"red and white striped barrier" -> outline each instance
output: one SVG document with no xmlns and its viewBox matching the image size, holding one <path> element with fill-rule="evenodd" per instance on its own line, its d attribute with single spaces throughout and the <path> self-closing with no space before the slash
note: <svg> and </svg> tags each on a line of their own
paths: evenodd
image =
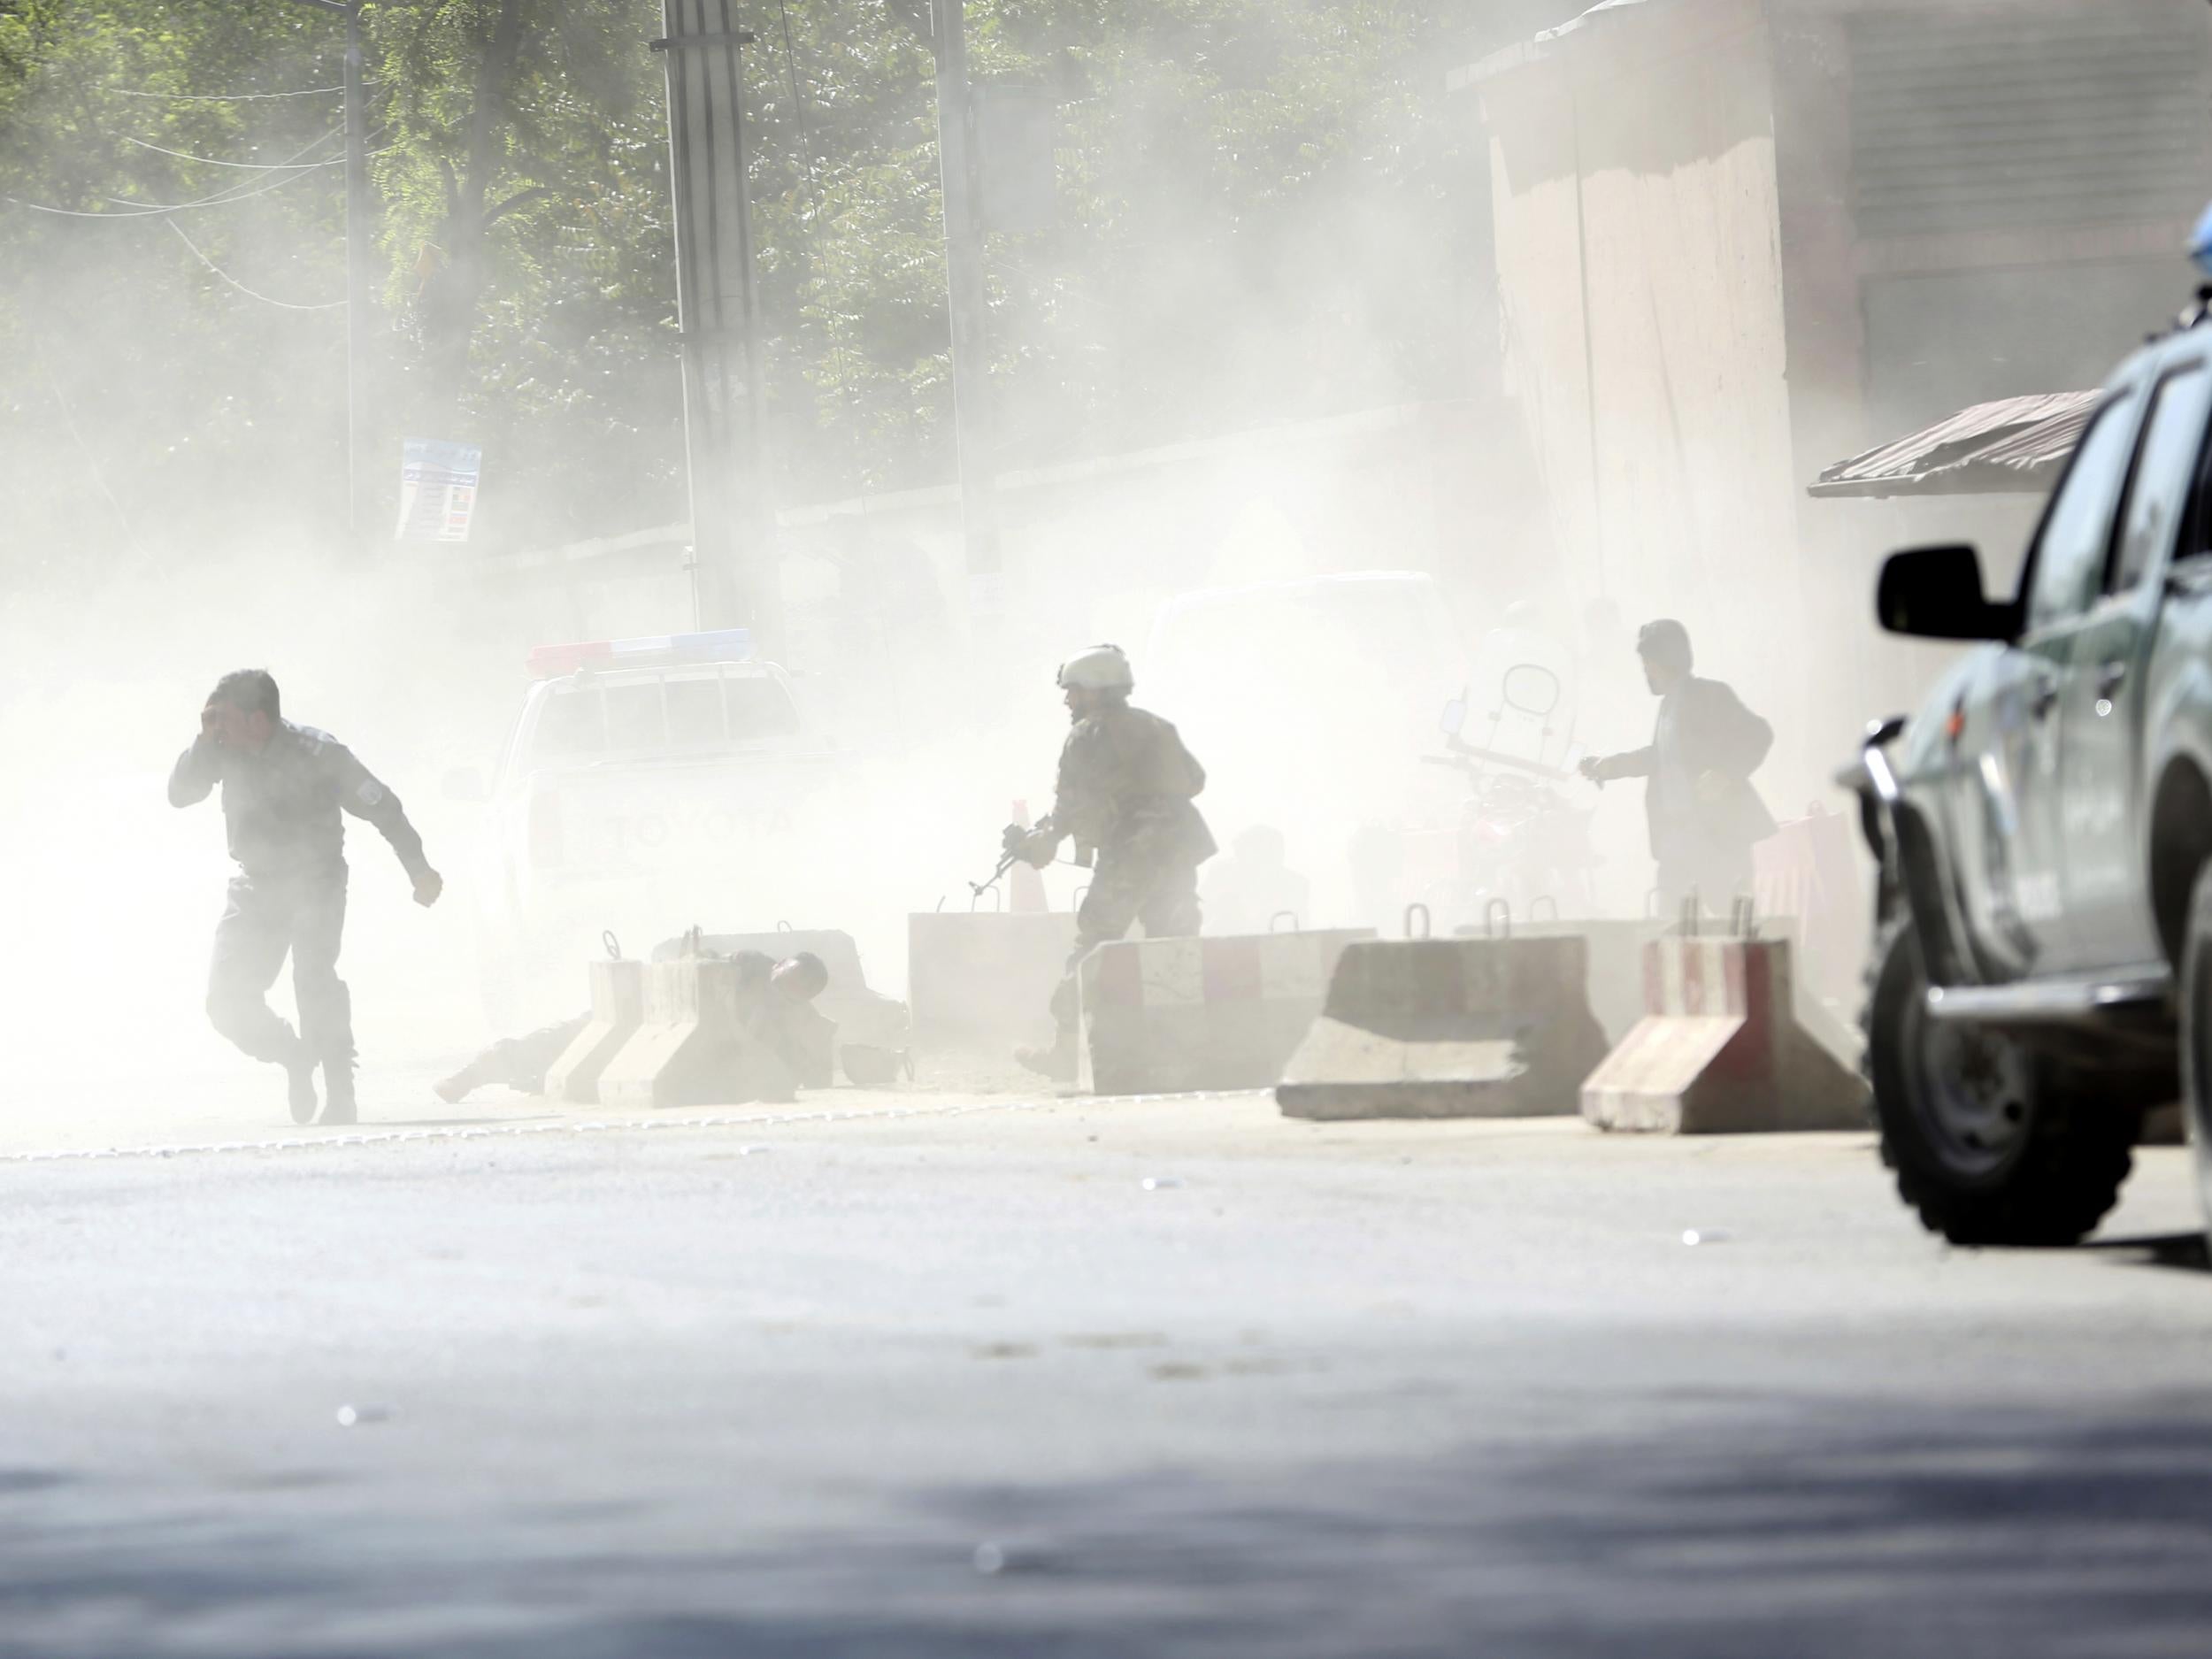
<svg viewBox="0 0 2212 1659">
<path fill-rule="evenodd" d="M 1787 941 L 1671 935 L 1647 944 L 1644 962 L 1647 1014 L 1587 1079 L 1581 1090 L 1584 1118 L 1602 1128 L 1637 1133 L 1696 1133 L 1861 1127 L 1868 1123 L 1865 1087 L 1798 1023 L 1793 1009 L 1791 946 Z"/>
<path fill-rule="evenodd" d="M 1338 958 L 1348 945 L 1374 936 L 1363 928 L 1229 937 L 1148 940 L 1110 943 L 1093 951 L 1079 967 L 1079 1084 L 1087 1092 L 1117 1095 L 1271 1087 L 1321 1008 Z"/>
</svg>

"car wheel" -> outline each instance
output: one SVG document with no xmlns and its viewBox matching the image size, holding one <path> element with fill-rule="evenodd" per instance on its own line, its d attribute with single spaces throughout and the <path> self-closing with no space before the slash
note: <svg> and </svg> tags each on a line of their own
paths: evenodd
<svg viewBox="0 0 2212 1659">
<path fill-rule="evenodd" d="M 2184 1112 L 2201 1212 L 2212 1230 L 2212 865 L 2207 865 L 2195 882 L 2185 938 L 2180 969 L 2181 1052 Z"/>
<path fill-rule="evenodd" d="M 2116 1094 L 2088 1073 L 2041 1056 L 2001 1033 L 1931 1018 L 1926 1010 L 1927 977 L 1919 941 L 1909 922 L 1889 928 L 1878 947 L 1866 1017 L 1866 1062 L 1886 1162 L 1893 1169 L 1901 1195 L 1929 1229 L 1960 1245 L 2062 1246 L 2079 1241 L 2111 1207 L 2130 1169 L 2143 1104 L 2132 1093 Z"/>
</svg>

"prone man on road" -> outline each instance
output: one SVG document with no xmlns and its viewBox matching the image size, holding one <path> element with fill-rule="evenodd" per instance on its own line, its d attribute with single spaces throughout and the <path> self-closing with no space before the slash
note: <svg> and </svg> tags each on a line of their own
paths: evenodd
<svg viewBox="0 0 2212 1659">
<path fill-rule="evenodd" d="M 818 955 L 803 951 L 778 963 L 759 951 L 740 952 L 740 1022 L 748 1043 L 729 1086 L 732 1100 L 788 1101 L 803 1087 L 827 1088 L 833 1084 L 835 1024 L 812 1005 L 829 983 L 828 969 Z M 499 1039 L 434 1087 L 442 1101 L 457 1104 L 478 1087 L 499 1084 L 527 1094 L 544 1094 L 548 1074 L 592 1019 L 587 1011 L 516 1038 Z"/>
<path fill-rule="evenodd" d="M 197 803 L 220 784 L 229 853 L 238 865 L 216 933 L 206 1007 L 215 1028 L 250 1056 L 287 1068 L 291 1115 L 301 1124 L 316 1119 L 315 1067 L 324 1072 L 323 1124 L 355 1122 L 354 1049 L 349 989 L 337 975 L 347 889 L 342 810 L 373 823 L 397 853 L 419 905 L 434 904 L 443 888 L 397 798 L 342 744 L 326 733 L 282 719 L 278 687 L 267 672 L 255 668 L 223 675 L 202 710 L 200 735 L 178 760 L 168 780 L 168 800 L 178 808 Z M 288 953 L 292 961 L 298 1032 L 268 1007 L 265 997 Z"/>
<path fill-rule="evenodd" d="M 1593 781 L 1645 777 L 1647 816 L 1659 889 L 1671 912 L 1693 895 L 1715 912 L 1751 890 L 1753 845 L 1775 833 L 1776 822 L 1748 780 L 1771 749 L 1773 732 L 1769 723 L 1747 709 L 1728 684 L 1694 676 L 1691 639 L 1679 621 L 1662 618 L 1645 625 L 1637 638 L 1647 687 L 1661 701 L 1653 741 L 1643 749 L 1583 761 L 1580 771 Z"/>
<path fill-rule="evenodd" d="M 1204 787 L 1205 774 L 1170 722 L 1129 704 L 1134 678 L 1127 657 L 1111 644 L 1093 647 L 1064 664 L 1056 677 L 1073 725 L 1060 757 L 1054 809 L 1031 830 L 1010 826 L 1003 841 L 1007 853 L 1041 868 L 1052 862 L 1063 840 L 1073 838 L 1078 863 L 1095 869 L 1077 918 L 1078 933 L 1064 977 L 1051 1002 L 1057 1033 L 1050 1048 L 1018 1050 L 1021 1064 L 1058 1081 L 1075 1077 L 1079 964 L 1099 944 L 1121 939 L 1139 922 L 1150 938 L 1195 935 L 1202 925 L 1196 872 L 1217 848 L 1194 802 Z"/>
</svg>

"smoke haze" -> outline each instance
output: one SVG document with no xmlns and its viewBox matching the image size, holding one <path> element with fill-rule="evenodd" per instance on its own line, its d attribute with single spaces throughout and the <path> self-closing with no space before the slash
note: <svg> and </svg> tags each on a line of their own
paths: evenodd
<svg viewBox="0 0 2212 1659">
<path fill-rule="evenodd" d="M 1197 20 L 985 6 L 976 69 L 1046 84 L 1060 100 L 1064 224 L 993 243 L 994 343 L 1008 571 L 995 616 L 972 603 L 954 493 L 927 50 L 888 15 L 798 6 L 796 51 L 750 62 L 787 665 L 816 731 L 837 746 L 775 846 L 712 849 L 607 907 L 634 954 L 695 922 L 713 932 L 829 926 L 854 933 L 878 987 L 902 994 L 906 914 L 968 902 L 1013 801 L 1045 810 L 1064 724 L 1052 665 L 1094 639 L 1136 655 L 1140 702 L 1179 723 L 1214 780 L 1202 803 L 1225 846 L 1256 824 L 1278 828 L 1315 896 L 1303 925 L 1389 925 L 1434 882 L 1414 851 L 1363 879 L 1352 850 L 1363 832 L 1451 838 L 1464 791 L 1422 761 L 1447 696 L 1492 719 L 1519 640 L 1568 680 L 1557 748 L 1623 749 L 1647 741 L 1652 712 L 1628 649 L 1646 612 L 1684 615 L 1709 672 L 1734 681 L 1786 731 L 1761 787 L 1785 817 L 1821 795 L 1850 728 L 1901 703 L 1937 657 L 1870 657 L 1863 592 L 1873 554 L 1935 516 L 1850 503 L 1819 534 L 1833 572 L 1781 607 L 1719 556 L 1697 585 L 1620 549 L 1700 538 L 1671 515 L 1756 466 L 1772 502 L 1797 503 L 1814 440 L 1827 460 L 1993 392 L 1971 362 L 1912 361 L 1933 403 L 1781 418 L 1756 450 L 1728 447 L 1740 388 L 1716 368 L 1694 395 L 1727 418 L 1690 434 L 1612 405 L 1595 484 L 1561 472 L 1560 373 L 1524 305 L 1581 285 L 1529 227 L 1563 200 L 1555 157 L 1531 188 L 1490 82 L 1447 90 L 1447 76 L 1580 11 L 1571 4 L 1471 7 L 1440 24 L 1411 7 L 1285 3 L 1194 8 Z M 260 1089 L 202 1015 L 208 942 L 226 873 L 219 810 L 171 811 L 161 784 L 219 673 L 253 664 L 276 674 L 289 718 L 334 732 L 400 795 L 450 886 L 442 905 L 419 911 L 381 842 L 351 820 L 347 951 L 366 1072 L 444 1064 L 497 1032 L 479 993 L 484 811 L 441 793 L 449 770 L 491 767 L 524 700 L 530 645 L 690 628 L 663 120 L 651 55 L 606 54 L 658 32 L 657 5 L 580 8 L 521 73 L 589 90 L 558 113 L 565 173 L 492 238 L 464 390 L 442 404 L 437 316 L 454 253 L 436 164 L 461 127 L 451 43 L 409 36 L 403 7 L 373 7 L 380 257 L 375 511 L 365 551 L 343 546 L 343 313 L 287 310 L 342 292 L 335 169 L 216 213 L 106 224 L 0 205 L 6 600 L 0 649 L 18 1022 L 29 1034 L 32 1111 L 100 1086 Z M 158 152 L 328 160 L 329 104 L 205 105 L 93 95 L 211 91 L 114 33 L 118 8 L 88 4 L 7 25 L 6 193 L 75 215 L 140 211 L 227 185 L 217 170 Z M 1657 96 L 1583 180 L 1588 226 L 1657 180 L 1771 162 L 1776 110 L 1717 146 Z M 482 441 L 486 481 L 469 545 L 405 548 L 384 540 L 404 435 Z M 245 7 L 231 55 L 203 40 L 189 64 L 258 88 L 332 85 L 332 42 L 271 5 Z M 1691 302 L 1695 273 L 1637 285 L 1664 250 L 1624 235 L 1604 250 L 1624 299 L 1610 326 L 1682 345 L 1650 296 Z M 1648 876 L 1632 797 L 1578 795 L 1609 871 L 1594 902 L 1632 910 Z M 1945 508 L 2008 561 L 2033 501 Z M 569 988 L 502 1011 L 528 1026 L 575 1011 L 592 926 L 557 968 Z M 1778 224 L 1790 221 L 1790 167 L 1848 165 L 1847 145 L 1793 151 L 1786 101 Z M 1402 572 L 1372 624 L 1334 575 Z M 553 557 L 563 544 L 667 528 L 668 539 L 628 553 Z M 1678 411 L 1717 355 L 1670 357 Z M 1758 396 L 1785 404 L 1799 365 L 1775 361 Z M 1245 589 L 1201 617 L 1170 602 L 1210 588 Z M 1064 909 L 1085 877 L 1060 868 L 1046 885 Z M 1786 236 L 1762 283 L 1794 280 Z M 1609 553 L 1578 488 L 1611 514 Z"/>
</svg>

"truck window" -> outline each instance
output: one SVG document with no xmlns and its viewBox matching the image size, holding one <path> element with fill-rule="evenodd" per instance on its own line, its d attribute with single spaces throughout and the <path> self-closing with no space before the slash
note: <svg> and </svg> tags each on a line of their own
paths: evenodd
<svg viewBox="0 0 2212 1659">
<path fill-rule="evenodd" d="M 747 676 L 729 679 L 724 682 L 727 703 L 729 741 L 741 742 L 791 735 L 800 730 L 796 709 L 782 685 L 766 677 Z"/>
<path fill-rule="evenodd" d="M 2158 386 L 2134 464 L 2108 590 L 2116 594 L 2135 588 L 2168 549 L 2195 482 L 2208 411 L 2212 409 L 2212 378 L 2200 364 L 2171 373 Z"/>
<path fill-rule="evenodd" d="M 718 679 L 669 680 L 664 687 L 669 747 L 680 749 L 718 747 L 725 741 L 724 705 L 721 686 Z"/>
<path fill-rule="evenodd" d="M 562 687 L 555 689 L 547 696 L 540 710 L 532 745 L 533 763 L 561 760 L 598 751 L 605 746 L 601 699 L 596 687 Z"/>
<path fill-rule="evenodd" d="M 603 693 L 606 705 L 607 748 L 617 752 L 651 750 L 664 747 L 666 739 L 662 704 L 662 684 L 657 680 L 605 687 Z"/>
<path fill-rule="evenodd" d="M 2116 510 L 2134 433 L 2139 393 L 2129 392 L 2107 402 L 2093 417 L 2046 516 L 2033 551 L 2027 609 L 2028 632 L 2063 624 L 2079 616 L 2096 597 L 2105 572 Z"/>
</svg>

